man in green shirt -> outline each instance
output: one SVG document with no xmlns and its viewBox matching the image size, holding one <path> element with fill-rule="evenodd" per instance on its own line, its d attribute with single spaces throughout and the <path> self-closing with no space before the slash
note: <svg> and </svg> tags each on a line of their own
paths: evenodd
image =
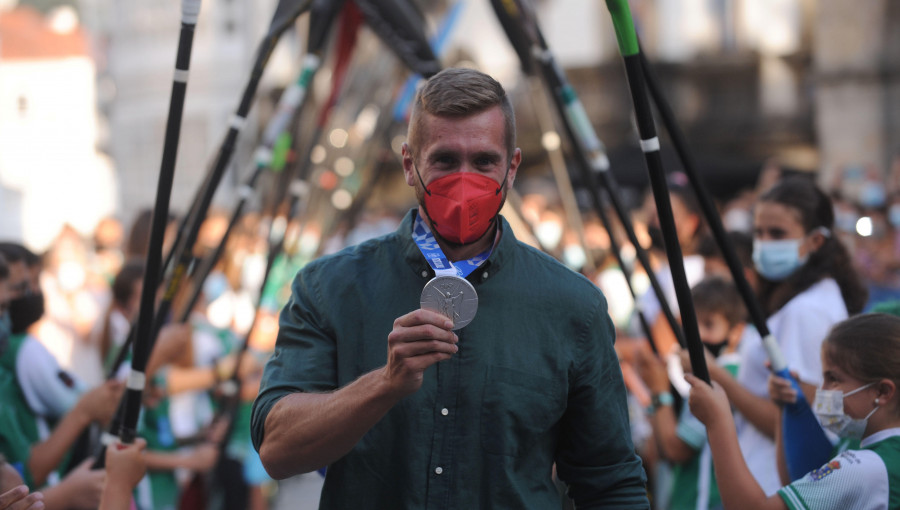
<svg viewBox="0 0 900 510">
<path fill-rule="evenodd" d="M 614 332 L 604 297 L 594 285 L 548 256 L 517 241 L 507 222 L 498 214 L 521 161 L 521 151 L 515 147 L 514 114 L 501 84 L 479 71 L 449 68 L 430 79 L 417 95 L 402 156 L 406 182 L 415 189 L 419 207 L 408 214 L 396 232 L 308 264 L 295 278 L 291 299 L 282 312 L 275 354 L 267 364 L 251 420 L 253 441 L 268 472 L 279 479 L 329 465 L 321 501 L 322 508 L 560 508 L 559 496 L 551 476 L 553 464 L 578 508 L 648 509 L 644 472 L 630 439 L 623 381 L 613 348 Z"/>
</svg>

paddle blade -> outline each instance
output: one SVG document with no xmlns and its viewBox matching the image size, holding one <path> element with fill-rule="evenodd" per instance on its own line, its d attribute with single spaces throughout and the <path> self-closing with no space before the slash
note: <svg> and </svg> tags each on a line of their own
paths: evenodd
<svg viewBox="0 0 900 510">
<path fill-rule="evenodd" d="M 281 0 L 276 7 L 270 26 L 267 37 L 271 37 L 284 31 L 301 14 L 311 7 L 312 0 Z"/>
<path fill-rule="evenodd" d="M 820 467 L 829 461 L 832 456 L 833 446 L 829 440 L 795 380 L 786 368 L 775 373 L 779 376 L 788 379 L 797 391 L 798 398 L 796 402 L 784 406 L 782 416 L 782 429 L 785 458 L 791 480 L 797 480 L 809 472 Z"/>
<path fill-rule="evenodd" d="M 363 14 L 367 24 L 398 57 L 414 72 L 427 78 L 439 72 L 441 67 L 423 30 L 425 19 L 410 0 L 353 0 Z"/>
<path fill-rule="evenodd" d="M 194 476 L 186 487 L 182 491 L 179 497 L 178 506 L 178 510 L 189 510 L 206 508 L 208 503 L 208 492 L 204 475 L 197 473 Z"/>
<path fill-rule="evenodd" d="M 324 47 L 331 27 L 344 4 L 346 0 L 314 0 L 310 9 L 309 30 L 307 49 L 308 53 L 319 53 Z"/>
<path fill-rule="evenodd" d="M 491 0 L 491 4 L 503 29 L 520 60 L 522 71 L 527 75 L 532 75 L 534 72 L 534 67 L 532 53 L 532 40 L 525 31 L 522 13 L 514 2 L 499 0 Z"/>
</svg>

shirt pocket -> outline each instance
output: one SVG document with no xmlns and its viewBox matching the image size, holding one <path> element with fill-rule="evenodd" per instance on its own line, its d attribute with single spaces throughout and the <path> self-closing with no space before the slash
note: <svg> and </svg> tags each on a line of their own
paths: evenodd
<svg viewBox="0 0 900 510">
<path fill-rule="evenodd" d="M 488 453 L 516 457 L 535 446 L 536 442 L 553 428 L 563 414 L 566 404 L 566 395 L 559 391 L 559 384 L 548 378 L 501 366 L 489 366 L 483 393 L 481 415 L 481 441 L 483 450 Z"/>
</svg>

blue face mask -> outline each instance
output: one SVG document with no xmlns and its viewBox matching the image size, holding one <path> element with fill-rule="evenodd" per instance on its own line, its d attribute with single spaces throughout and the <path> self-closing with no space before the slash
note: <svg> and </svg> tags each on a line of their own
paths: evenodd
<svg viewBox="0 0 900 510">
<path fill-rule="evenodd" d="M 859 192 L 859 202 L 863 207 L 872 208 L 876 208 L 884 206 L 886 199 L 886 195 L 884 187 L 881 183 L 873 181 L 866 181 L 861 188 Z"/>
<path fill-rule="evenodd" d="M 889 208 L 888 215 L 888 219 L 891 225 L 896 228 L 900 228 L 900 203 L 895 203 Z"/>
<path fill-rule="evenodd" d="M 839 209 L 835 208 L 835 226 L 839 231 L 854 233 L 856 230 L 856 224 L 859 218 L 855 212 L 848 210 Z M 897 213 L 900 213 L 899 209 Z"/>
<path fill-rule="evenodd" d="M 806 263 L 808 256 L 799 257 L 799 247 L 804 239 L 773 240 L 765 241 L 754 239 L 752 258 L 757 272 L 767 280 L 780 281 L 790 276 Z"/>
<path fill-rule="evenodd" d="M 229 288 L 229 283 L 227 277 L 222 272 L 214 271 L 209 274 L 203 284 L 203 290 L 204 296 L 208 302 L 214 301 L 224 294 Z"/>
</svg>

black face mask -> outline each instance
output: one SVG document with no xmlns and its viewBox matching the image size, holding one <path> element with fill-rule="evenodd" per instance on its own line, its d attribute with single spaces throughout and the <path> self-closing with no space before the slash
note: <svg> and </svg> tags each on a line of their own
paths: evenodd
<svg viewBox="0 0 900 510">
<path fill-rule="evenodd" d="M 651 241 L 651 247 L 661 251 L 665 251 L 665 244 L 662 230 L 659 226 L 651 225 L 647 225 L 647 231 L 648 235 Z"/>
<path fill-rule="evenodd" d="M 11 333 L 16 334 L 25 332 L 27 328 L 39 320 L 42 316 L 44 312 L 44 298 L 42 293 L 36 293 L 23 296 L 9 302 L 9 313 L 11 321 Z"/>
<path fill-rule="evenodd" d="M 712 344 L 707 344 L 709 343 L 704 344 L 706 349 L 710 351 L 713 356 L 717 358 L 728 344 L 728 340 L 726 339 L 718 343 Z"/>
</svg>

